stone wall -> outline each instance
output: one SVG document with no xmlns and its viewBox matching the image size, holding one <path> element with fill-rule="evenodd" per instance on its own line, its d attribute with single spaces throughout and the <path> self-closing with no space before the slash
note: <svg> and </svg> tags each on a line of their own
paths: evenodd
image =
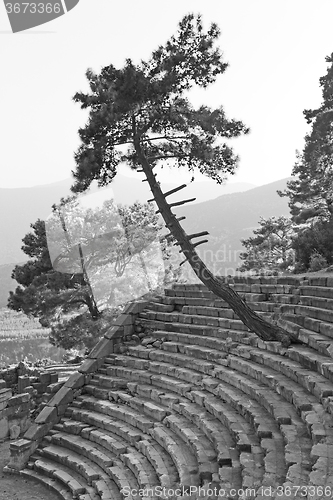
<svg viewBox="0 0 333 500">
<path fill-rule="evenodd" d="M 6 388 L 4 382 L 0 380 L 0 441 L 1 441 L 9 437 L 11 439 L 17 439 L 19 435 L 26 431 L 31 426 L 30 412 L 33 406 L 31 396 L 29 393 L 18 394 L 13 396 L 12 390 L 10 388 Z"/>
</svg>

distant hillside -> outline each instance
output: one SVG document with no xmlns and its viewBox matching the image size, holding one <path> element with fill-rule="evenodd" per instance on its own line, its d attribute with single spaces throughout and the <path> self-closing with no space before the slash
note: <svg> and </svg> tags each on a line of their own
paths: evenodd
<svg viewBox="0 0 333 500">
<path fill-rule="evenodd" d="M 9 294 L 9 291 L 14 291 L 18 285 L 16 281 L 11 278 L 11 274 L 16 264 L 6 264 L 4 265 L 0 265 L 0 308 L 6 306 Z"/>
<path fill-rule="evenodd" d="M 0 188 L 0 234 L 2 235 L 0 249 L 0 265 L 27 260 L 26 255 L 21 251 L 22 239 L 30 230 L 30 224 L 35 222 L 39 218 L 43 220 L 50 216 L 52 204 L 59 202 L 61 197 L 67 197 L 70 193 L 70 187 L 73 182 L 72 178 L 52 184 L 25 188 L 16 188 L 12 189 Z M 141 202 L 145 202 L 152 197 L 147 183 L 142 183 L 142 175 L 137 174 L 137 178 L 129 177 L 118 174 L 111 186 L 116 202 L 124 204 L 132 204 L 137 200 Z M 225 193 L 245 190 L 254 187 L 250 184 L 240 183 L 228 184 L 224 186 L 220 186 L 212 182 L 194 182 L 187 187 L 185 191 L 187 197 L 197 197 L 199 201 L 211 199 Z M 172 189 L 180 182 L 162 185 L 165 191 Z"/>
</svg>

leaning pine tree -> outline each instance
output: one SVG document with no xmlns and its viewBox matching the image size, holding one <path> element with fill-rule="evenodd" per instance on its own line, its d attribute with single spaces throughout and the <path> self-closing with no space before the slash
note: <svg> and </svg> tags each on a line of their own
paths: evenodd
<svg viewBox="0 0 333 500">
<path fill-rule="evenodd" d="M 196 169 L 221 185 L 227 174 L 233 174 L 237 165 L 237 159 L 232 150 L 223 140 L 239 136 L 249 131 L 242 122 L 227 119 L 222 107 L 214 109 L 204 106 L 194 109 L 187 97 L 188 91 L 196 85 L 205 88 L 227 69 L 227 64 L 223 62 L 221 52 L 213 46 L 219 35 L 219 28 L 213 23 L 206 33 L 202 25 L 201 17 L 189 14 L 180 22 L 177 34 L 153 52 L 150 59 L 135 65 L 128 59 L 122 69 L 117 69 L 112 65 L 103 68 L 98 76 L 89 69 L 86 74 L 91 90 L 90 94 L 76 93 L 74 100 L 90 110 L 88 124 L 78 131 L 82 142 L 75 156 L 76 163 L 75 180 L 72 191 L 77 193 L 85 191 L 95 179 L 101 187 L 109 184 L 115 176 L 119 165 L 126 163 L 133 169 L 143 173 L 166 225 L 198 278 L 215 294 L 227 302 L 246 326 L 265 341 L 280 341 L 285 347 L 298 340 L 295 336 L 260 318 L 222 278 L 214 276 L 197 254 L 196 247 L 207 240 L 195 241 L 198 237 L 206 235 L 206 231 L 188 236 L 172 211 L 172 207 L 192 200 L 168 203 L 165 198 L 185 187 L 184 185 L 163 194 L 152 168 L 160 162 L 173 167 L 187 167 L 192 174 Z"/>
</svg>

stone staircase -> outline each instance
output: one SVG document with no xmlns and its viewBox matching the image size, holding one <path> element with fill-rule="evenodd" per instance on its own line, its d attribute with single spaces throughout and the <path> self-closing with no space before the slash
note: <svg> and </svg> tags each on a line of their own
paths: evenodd
<svg viewBox="0 0 333 500">
<path fill-rule="evenodd" d="M 328 278 L 301 279 L 287 278 L 251 278 L 231 284 L 258 313 L 277 322 L 285 328 L 298 334 L 303 343 L 286 349 L 276 342 L 264 342 L 247 329 L 228 306 L 201 285 L 175 285 L 153 300 L 136 316 L 134 327 L 103 359 L 95 373 L 85 373 L 85 382 L 73 401 L 69 401 L 63 414 L 44 436 L 20 474 L 40 481 L 57 492 L 62 500 L 110 500 L 142 498 L 206 499 L 239 498 L 320 498 L 333 495 L 333 282 Z"/>
</svg>

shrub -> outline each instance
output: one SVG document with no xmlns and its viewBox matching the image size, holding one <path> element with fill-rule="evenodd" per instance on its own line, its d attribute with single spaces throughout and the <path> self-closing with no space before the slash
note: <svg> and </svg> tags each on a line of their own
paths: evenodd
<svg viewBox="0 0 333 500">
<path fill-rule="evenodd" d="M 316 252 L 313 252 L 310 258 L 309 267 L 309 271 L 313 272 L 318 271 L 327 267 L 328 267 L 328 263 L 325 257 L 318 252 L 314 251 Z"/>
</svg>

